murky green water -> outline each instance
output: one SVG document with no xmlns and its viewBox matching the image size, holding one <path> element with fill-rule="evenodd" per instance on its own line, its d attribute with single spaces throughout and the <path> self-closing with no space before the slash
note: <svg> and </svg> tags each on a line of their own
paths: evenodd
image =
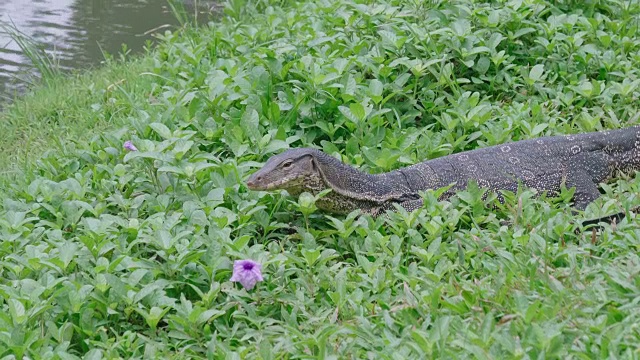
<svg viewBox="0 0 640 360">
<path fill-rule="evenodd" d="M 45 44 L 49 53 L 54 54 L 63 69 L 72 69 L 87 68 L 99 65 L 104 59 L 104 53 L 115 54 L 121 52 L 123 42 L 133 52 L 142 51 L 147 41 L 153 39 L 151 32 L 175 27 L 179 25 L 171 11 L 166 0 L 0 0 L 0 21 L 13 22 L 20 31 Z M 30 60 L 24 56 L 15 42 L 7 35 L 0 32 L 0 103 L 6 102 L 25 89 L 24 74 L 34 71 Z M 213 1 L 205 1 L 185 0 L 185 8 L 192 13 L 196 7 L 205 19 Z"/>
</svg>

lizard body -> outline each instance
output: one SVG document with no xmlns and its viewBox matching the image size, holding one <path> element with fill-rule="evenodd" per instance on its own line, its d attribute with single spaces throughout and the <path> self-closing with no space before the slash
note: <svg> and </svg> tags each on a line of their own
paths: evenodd
<svg viewBox="0 0 640 360">
<path fill-rule="evenodd" d="M 526 186 L 551 195 L 558 193 L 563 185 L 569 188 L 575 187 L 574 207 L 581 210 L 601 195 L 597 185 L 614 177 L 616 172 L 631 174 L 640 168 L 640 126 L 622 129 L 571 135 L 543 137 L 502 144 L 463 152 L 421 162 L 411 166 L 380 174 L 371 174 L 360 171 L 319 150 L 308 148 L 291 149 L 270 158 L 265 165 L 248 179 L 247 184 L 250 190 L 268 190 L 285 189 L 294 197 L 305 191 L 315 195 L 328 188 L 333 190 L 315 204 L 320 208 L 329 212 L 345 214 L 357 209 L 375 216 L 395 208 L 394 204 L 398 204 L 410 212 L 423 206 L 420 191 L 440 188 L 453 184 L 441 197 L 446 198 L 465 188 L 470 180 L 476 181 L 480 187 L 498 192 L 500 200 L 499 190 L 517 191 L 519 181 Z"/>
</svg>

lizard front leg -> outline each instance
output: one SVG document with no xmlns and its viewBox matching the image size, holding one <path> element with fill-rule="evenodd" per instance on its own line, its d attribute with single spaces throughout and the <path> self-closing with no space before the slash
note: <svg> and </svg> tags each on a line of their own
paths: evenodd
<svg viewBox="0 0 640 360">
<path fill-rule="evenodd" d="M 565 184 L 567 188 L 571 188 L 575 187 L 575 191 L 573 199 L 574 207 L 578 210 L 585 210 L 589 204 L 599 198 L 601 194 L 597 185 L 589 175 L 584 171 L 569 171 L 567 177 Z"/>
<path fill-rule="evenodd" d="M 394 204 L 398 204 L 408 212 L 411 212 L 418 209 L 422 208 L 423 204 L 423 199 L 411 199 L 413 200 L 387 202 L 378 208 L 377 214 L 384 214 L 387 210 L 396 211 L 396 208 Z"/>
</svg>

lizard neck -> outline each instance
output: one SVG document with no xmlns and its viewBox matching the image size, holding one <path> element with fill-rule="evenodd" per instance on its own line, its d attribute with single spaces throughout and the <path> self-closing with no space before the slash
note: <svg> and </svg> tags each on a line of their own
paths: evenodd
<svg viewBox="0 0 640 360">
<path fill-rule="evenodd" d="M 320 176 L 312 176 L 307 178 L 298 185 L 287 188 L 287 192 L 291 195 L 297 197 L 304 192 L 310 193 L 315 196 L 321 192 L 328 189 L 333 190 L 316 201 L 316 206 L 320 209 L 331 213 L 342 214 L 347 214 L 355 210 L 360 209 L 364 213 L 377 214 L 378 210 L 381 206 L 378 202 L 366 200 L 366 196 L 361 193 L 355 188 L 349 188 L 336 190 L 333 184 L 327 182 Z M 360 172 L 359 174 L 352 173 L 351 176 L 360 176 L 369 177 L 369 174 Z M 377 175 L 370 178 L 376 178 L 377 182 Z"/>
<path fill-rule="evenodd" d="M 320 175 L 325 184 L 336 192 L 343 196 L 359 200 L 382 203 L 401 196 L 405 195 L 411 191 L 403 174 L 399 171 L 395 171 L 379 174 L 372 174 L 366 173 L 344 163 L 322 152 L 319 152 L 315 157 Z"/>
<path fill-rule="evenodd" d="M 335 213 L 348 213 L 354 210 L 359 209 L 366 213 L 377 214 L 379 210 L 391 202 L 399 201 L 415 194 L 407 184 L 407 179 L 402 171 L 395 171 L 379 174 L 370 174 L 356 169 L 321 151 L 308 149 L 309 154 L 313 156 L 314 165 L 316 169 L 304 178 L 289 186 L 286 190 L 293 196 L 297 196 L 304 192 L 314 195 L 328 189 L 333 190 L 315 202 L 318 208 Z"/>
</svg>

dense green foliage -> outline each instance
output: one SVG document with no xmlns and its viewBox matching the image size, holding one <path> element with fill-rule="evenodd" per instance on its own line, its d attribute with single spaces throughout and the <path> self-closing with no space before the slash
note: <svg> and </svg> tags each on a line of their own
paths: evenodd
<svg viewBox="0 0 640 360">
<path fill-rule="evenodd" d="M 275 4 L 230 1 L 222 22 L 180 34 L 166 34 L 147 66 L 155 83 L 119 100 L 129 113 L 127 126 L 50 152 L 5 195 L 0 216 L 0 356 L 39 358 L 190 358 L 418 358 L 559 358 L 638 357 L 639 342 L 640 258 L 640 224 L 634 215 L 597 233 L 581 230 L 572 220 L 616 212 L 639 204 L 640 176 L 606 185 L 604 198 L 579 216 L 568 215 L 570 189 L 555 199 L 536 198 L 527 189 L 507 196 L 507 203 L 492 211 L 493 198 L 482 201 L 478 189 L 470 189 L 448 201 L 436 202 L 437 192 L 425 193 L 428 203 L 423 210 L 376 219 L 365 216 L 332 217 L 314 210 L 313 202 L 295 200 L 281 193 L 249 192 L 242 181 L 269 156 L 289 147 L 315 146 L 367 171 L 380 172 L 450 153 L 526 138 L 625 127 L 637 121 L 640 78 L 640 7 L 636 1 L 496 1 L 362 2 L 323 0 Z M 262 262 L 265 279 L 249 292 L 230 280 L 233 260 L 246 258 Z M 130 138 L 140 151 L 128 152 L 121 147 Z M 92 107 L 99 115 L 108 110 L 100 100 Z"/>
</svg>

